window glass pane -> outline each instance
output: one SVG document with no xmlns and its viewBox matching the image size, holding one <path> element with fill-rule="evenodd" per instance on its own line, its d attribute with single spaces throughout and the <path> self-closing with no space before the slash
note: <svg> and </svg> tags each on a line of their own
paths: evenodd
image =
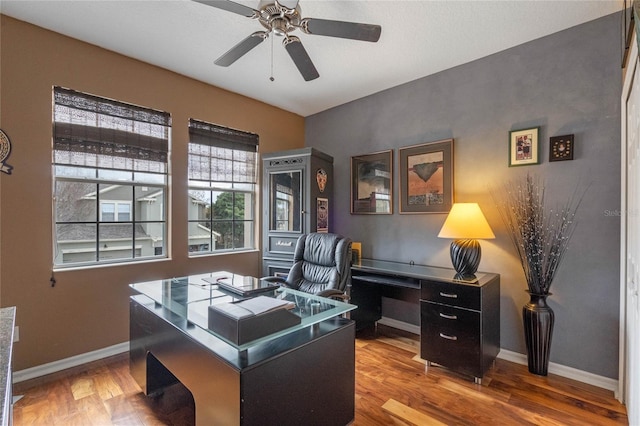
<svg viewBox="0 0 640 426">
<path fill-rule="evenodd" d="M 233 183 L 229 182 L 214 182 L 213 185 L 215 189 L 225 190 L 226 189 L 233 189 L 234 185 Z"/>
<path fill-rule="evenodd" d="M 236 192 L 234 199 L 234 219 L 239 220 L 249 220 L 253 219 L 253 211 L 252 204 L 253 195 L 249 193 Z"/>
<path fill-rule="evenodd" d="M 55 186 L 55 218 L 56 222 L 95 222 L 97 218 L 96 198 L 97 188 L 96 184 L 90 183 L 67 181 L 56 181 Z"/>
<path fill-rule="evenodd" d="M 166 183 L 166 175 L 162 174 L 148 173 L 142 173 L 138 172 L 134 174 L 134 181 L 138 183 L 143 183 L 163 185 Z"/>
<path fill-rule="evenodd" d="M 142 223 L 139 225 L 146 237 L 143 238 L 137 237 L 135 242 L 143 242 L 141 252 L 135 256 L 137 257 L 144 256 L 166 256 L 166 223 L 161 221 L 159 222 L 154 222 Z M 146 241 L 149 239 L 150 249 L 148 246 Z"/>
<path fill-rule="evenodd" d="M 208 188 L 212 187 L 212 183 L 208 181 L 194 180 L 189 180 L 189 187 L 200 188 Z"/>
<path fill-rule="evenodd" d="M 110 224 L 99 224 L 99 242 L 98 246 L 99 254 L 99 260 L 128 259 L 133 259 L 133 224 L 123 224 L 114 223 Z M 136 241 L 137 248 L 140 248 L 140 241 Z M 140 234 L 141 240 L 143 236 Z"/>
<path fill-rule="evenodd" d="M 215 220 L 226 219 L 230 219 L 234 217 L 234 209 L 236 208 L 234 205 L 234 192 L 228 192 L 212 191 L 212 203 L 211 207 L 212 213 L 212 218 Z"/>
<path fill-rule="evenodd" d="M 96 262 L 96 232 L 97 224 L 60 224 L 56 225 L 57 238 L 54 256 L 54 260 L 56 264 L 69 264 L 87 262 Z"/>
<path fill-rule="evenodd" d="M 243 248 L 248 248 L 252 247 L 253 235 L 253 227 L 251 222 L 242 221 L 240 222 L 235 222 L 234 231 L 233 230 L 234 238 L 234 249 Z"/>
<path fill-rule="evenodd" d="M 194 253 L 210 251 L 212 246 L 212 238 L 215 234 L 212 234 L 210 222 L 190 222 L 188 224 L 188 238 L 189 252 Z"/>
<path fill-rule="evenodd" d="M 210 220 L 211 191 L 207 190 L 197 190 L 191 189 L 189 193 L 188 216 L 188 220 Z"/>
<path fill-rule="evenodd" d="M 165 217 L 165 192 L 163 188 L 147 186 L 135 186 L 135 197 L 136 220 L 141 222 L 148 221 L 162 221 Z"/>
<path fill-rule="evenodd" d="M 232 187 L 237 190 L 240 190 L 249 192 L 253 192 L 254 188 L 254 184 L 250 183 L 234 183 Z"/>
<path fill-rule="evenodd" d="M 64 176 L 73 177 L 77 177 L 96 178 L 96 168 L 89 168 L 66 166 L 56 165 L 54 169 L 55 176 L 65 177 Z"/>
<path fill-rule="evenodd" d="M 233 249 L 233 221 L 217 221 L 213 223 L 213 230 L 216 241 L 215 250 L 228 250 Z"/>
<path fill-rule="evenodd" d="M 122 181 L 131 182 L 133 178 L 132 173 L 128 171 L 108 170 L 98 170 L 98 174 L 99 178 L 103 179 L 108 180 Z"/>
</svg>

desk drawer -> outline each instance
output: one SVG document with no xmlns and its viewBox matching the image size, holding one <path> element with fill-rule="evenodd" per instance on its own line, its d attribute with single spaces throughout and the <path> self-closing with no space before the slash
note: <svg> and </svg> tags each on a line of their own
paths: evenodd
<svg viewBox="0 0 640 426">
<path fill-rule="evenodd" d="M 426 301 L 445 304 L 479 311 L 481 308 L 481 291 L 480 287 L 469 285 L 428 281 L 422 281 L 422 285 L 421 298 Z"/>
<path fill-rule="evenodd" d="M 428 302 L 421 302 L 421 358 L 440 364 L 447 367 L 479 377 L 483 376 L 480 365 L 481 353 L 480 313 L 464 309 Z"/>
</svg>

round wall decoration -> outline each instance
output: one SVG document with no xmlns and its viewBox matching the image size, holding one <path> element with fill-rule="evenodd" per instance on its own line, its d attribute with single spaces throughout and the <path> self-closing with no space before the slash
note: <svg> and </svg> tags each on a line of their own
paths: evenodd
<svg viewBox="0 0 640 426">
<path fill-rule="evenodd" d="M 11 152 L 11 143 L 8 137 L 5 132 L 0 129 L 0 171 L 1 171 L 7 174 L 11 174 L 13 167 L 5 162 L 9 156 Z"/>
</svg>

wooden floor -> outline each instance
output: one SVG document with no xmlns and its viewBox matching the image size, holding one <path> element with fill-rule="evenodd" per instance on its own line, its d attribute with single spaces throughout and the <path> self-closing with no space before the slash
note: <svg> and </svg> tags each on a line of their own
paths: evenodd
<svg viewBox="0 0 640 426">
<path fill-rule="evenodd" d="M 424 362 L 417 356 L 419 343 L 416 336 L 380 326 L 377 333 L 360 333 L 356 341 L 356 411 L 354 425 L 582 425 L 628 425 L 625 408 L 615 400 L 611 392 L 557 376 L 541 377 L 529 374 L 526 367 L 498 359 L 496 365 L 484 378 L 481 385 L 475 385 L 472 378 L 458 375 L 443 368 L 431 366 L 425 375 Z M 127 353 L 14 385 L 14 395 L 24 395 L 14 406 L 14 425 L 100 425 L 189 425 L 194 423 L 194 404 L 189 392 L 178 383 L 156 398 L 146 397 L 129 374 Z"/>
</svg>

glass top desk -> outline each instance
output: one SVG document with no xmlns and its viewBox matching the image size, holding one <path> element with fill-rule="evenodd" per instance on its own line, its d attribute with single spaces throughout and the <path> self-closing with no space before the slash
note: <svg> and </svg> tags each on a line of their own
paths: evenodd
<svg viewBox="0 0 640 426">
<path fill-rule="evenodd" d="M 222 277 L 225 273 L 213 273 L 130 284 L 133 294 L 130 298 L 130 371 L 146 395 L 154 394 L 179 381 L 191 391 L 196 405 L 196 424 L 324 424 L 345 424 L 354 419 L 355 359 L 355 322 L 340 316 L 357 306 L 281 287 L 261 294 L 291 302 L 295 305 L 291 311 L 302 319 L 299 324 L 238 346 L 208 328 L 208 306 L 236 301 L 243 298 L 202 279 Z M 317 413 L 323 413 L 323 420 L 318 423 Z"/>
</svg>

